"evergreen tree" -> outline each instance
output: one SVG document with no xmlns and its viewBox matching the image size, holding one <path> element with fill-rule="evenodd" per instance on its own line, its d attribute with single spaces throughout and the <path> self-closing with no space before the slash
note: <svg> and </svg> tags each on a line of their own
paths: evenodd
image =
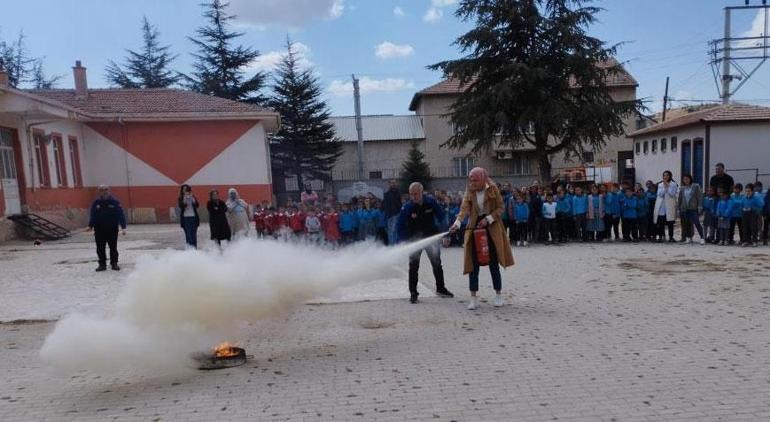
<svg viewBox="0 0 770 422">
<path fill-rule="evenodd" d="M 31 57 L 24 42 L 25 36 L 21 31 L 15 42 L 10 43 L 0 40 L 0 69 L 7 72 L 10 86 L 18 88 L 29 87 L 35 89 L 49 89 L 54 88 L 56 84 L 61 78 L 60 76 L 47 77 L 43 70 L 43 62 L 42 58 L 35 58 Z"/>
<path fill-rule="evenodd" d="M 57 83 L 63 77 L 59 75 L 48 77 L 45 73 L 43 69 L 43 64 L 42 59 L 36 59 L 32 68 L 31 73 L 31 77 L 30 82 L 33 89 L 51 89 L 55 88 Z"/>
<path fill-rule="evenodd" d="M 235 16 L 227 14 L 226 10 L 229 4 L 220 0 L 211 0 L 211 2 L 202 4 L 205 10 L 203 15 L 209 22 L 208 26 L 201 27 L 196 30 L 197 38 L 188 37 L 198 47 L 198 53 L 192 54 L 196 61 L 193 65 L 194 70 L 192 76 L 182 75 L 190 89 L 202 93 L 238 101 L 243 101 L 260 104 L 265 100 L 259 91 L 264 87 L 266 76 L 262 71 L 250 77 L 245 76 L 245 68 L 255 59 L 259 56 L 259 52 L 249 47 L 245 47 L 241 45 L 233 46 L 233 41 L 244 34 L 239 32 L 232 32 L 228 30 L 229 23 Z"/>
<path fill-rule="evenodd" d="M 287 39 L 287 51 L 278 68 L 273 87 L 273 93 L 267 105 L 281 115 L 281 129 L 271 138 L 271 164 L 275 174 L 283 177 L 296 176 L 300 190 L 308 177 L 319 180 L 330 180 L 330 173 L 336 161 L 342 155 L 342 144 L 335 136 L 333 125 L 328 121 L 330 114 L 327 104 L 321 99 L 322 89 L 312 70 L 300 68 L 292 42 Z"/>
<path fill-rule="evenodd" d="M 425 160 L 425 154 L 420 150 L 418 142 L 413 142 L 406 160 L 402 165 L 402 170 L 400 178 L 401 190 L 408 191 L 409 185 L 414 182 L 420 182 L 423 186 L 426 192 L 430 189 L 430 185 L 432 181 L 429 165 Z"/>
<path fill-rule="evenodd" d="M 142 25 L 143 39 L 144 44 L 141 51 L 125 50 L 128 54 L 123 67 L 110 60 L 106 70 L 106 79 L 110 84 L 123 88 L 165 88 L 176 84 L 181 77 L 169 68 L 170 64 L 176 57 L 169 52 L 170 46 L 159 46 L 159 32 L 155 26 L 151 25 L 145 15 Z"/>
<path fill-rule="evenodd" d="M 601 149 L 609 137 L 622 135 L 625 131 L 624 118 L 637 114 L 643 107 L 639 100 L 613 101 L 606 83 L 622 71 L 622 67 L 614 58 L 618 45 L 608 46 L 601 40 L 588 35 L 587 29 L 595 20 L 600 8 L 587 6 L 592 0 L 461 0 L 456 15 L 462 22 L 474 21 L 476 26 L 455 41 L 465 56 L 459 59 L 440 62 L 428 68 L 443 70 L 445 76 L 459 80 L 466 89 L 451 107 L 449 115 L 458 132 L 443 145 L 458 149 L 471 145 L 474 152 L 488 149 L 496 144 L 516 147 L 526 144 L 533 146 L 539 167 L 541 181 L 550 181 L 550 157 L 558 153 Z"/>
</svg>

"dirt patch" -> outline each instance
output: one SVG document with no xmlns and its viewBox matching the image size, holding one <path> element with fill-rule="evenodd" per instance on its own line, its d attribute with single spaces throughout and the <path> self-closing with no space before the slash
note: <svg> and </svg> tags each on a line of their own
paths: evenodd
<svg viewBox="0 0 770 422">
<path fill-rule="evenodd" d="M 359 324 L 362 328 L 371 330 L 378 329 L 391 328 L 397 323 L 393 321 L 384 321 L 370 320 L 366 320 Z"/>
<path fill-rule="evenodd" d="M 728 266 L 700 259 L 682 259 L 674 260 L 670 259 L 664 260 L 629 260 L 618 263 L 618 268 L 625 270 L 632 270 L 646 272 L 655 275 L 672 275 L 686 273 L 719 272 L 724 272 L 729 270 Z"/>
</svg>

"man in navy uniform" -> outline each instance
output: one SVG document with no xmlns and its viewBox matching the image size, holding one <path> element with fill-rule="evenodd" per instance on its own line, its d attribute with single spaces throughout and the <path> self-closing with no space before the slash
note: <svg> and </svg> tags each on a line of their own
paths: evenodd
<svg viewBox="0 0 770 422">
<path fill-rule="evenodd" d="M 406 241 L 420 240 L 434 235 L 440 232 L 439 224 L 444 221 L 444 210 L 435 198 L 423 194 L 424 189 L 422 183 L 414 182 L 409 187 L 409 193 L 410 201 L 403 205 L 397 222 L 399 240 Z M 454 295 L 445 287 L 443 270 L 440 255 L 440 245 L 438 241 L 424 249 L 431 264 L 436 283 L 436 294 L 442 297 L 450 298 Z M 409 273 L 408 278 L 411 303 L 417 303 L 419 294 L 417 288 L 420 259 L 423 249 L 411 254 L 409 260 Z"/>
<path fill-rule="evenodd" d="M 99 264 L 96 271 L 106 271 L 106 247 L 108 244 L 110 251 L 110 263 L 112 270 L 119 271 L 118 258 L 117 241 L 119 228 L 121 229 L 124 236 L 126 232 L 126 221 L 124 212 L 119 201 L 111 195 L 108 187 L 100 184 L 99 189 L 99 196 L 91 205 L 88 231 L 94 230 L 97 253 Z"/>
</svg>

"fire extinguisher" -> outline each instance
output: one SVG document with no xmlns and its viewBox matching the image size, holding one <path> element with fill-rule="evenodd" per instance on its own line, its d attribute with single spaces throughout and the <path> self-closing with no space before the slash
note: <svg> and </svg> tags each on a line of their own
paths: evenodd
<svg viewBox="0 0 770 422">
<path fill-rule="evenodd" d="M 490 260 L 489 239 L 487 230 L 484 228 L 474 229 L 474 234 L 475 250 L 477 262 L 479 266 L 484 266 L 489 265 Z"/>
</svg>

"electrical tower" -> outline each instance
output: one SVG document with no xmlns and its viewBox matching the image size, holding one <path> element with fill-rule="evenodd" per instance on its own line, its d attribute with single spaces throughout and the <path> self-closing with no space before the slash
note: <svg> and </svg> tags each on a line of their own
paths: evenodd
<svg viewBox="0 0 770 422">
<path fill-rule="evenodd" d="M 710 62 L 715 83 L 723 104 L 728 104 L 731 97 L 747 82 L 769 57 L 770 41 L 768 34 L 768 16 L 770 8 L 767 4 L 767 0 L 761 0 L 762 5 L 749 5 L 750 1 L 746 0 L 744 6 L 725 7 L 724 38 L 709 41 L 709 51 L 711 58 Z M 732 37 L 731 30 L 731 19 L 734 11 L 757 10 L 763 10 L 764 16 L 764 30 L 759 36 L 739 37 Z M 757 62 L 750 70 L 740 63 Z M 740 81 L 737 86 L 731 89 L 731 83 L 735 80 Z"/>
</svg>

